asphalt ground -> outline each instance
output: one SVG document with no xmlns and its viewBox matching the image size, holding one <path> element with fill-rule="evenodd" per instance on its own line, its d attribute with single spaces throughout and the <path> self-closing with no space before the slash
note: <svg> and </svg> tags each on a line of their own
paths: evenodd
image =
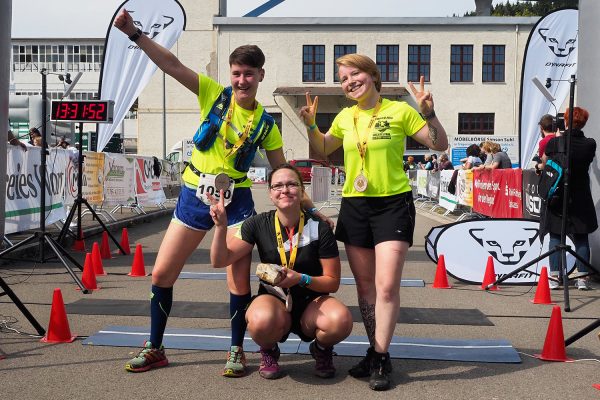
<svg viewBox="0 0 600 400">
<path fill-rule="evenodd" d="M 488 317 L 494 326 L 398 324 L 395 331 L 396 336 L 431 338 L 478 339 L 508 339 L 523 358 L 521 364 L 500 364 L 401 359 L 393 359 L 393 388 L 386 392 L 372 392 L 365 381 L 352 378 L 345 372 L 359 359 L 339 356 L 333 359 L 339 373 L 332 380 L 323 380 L 312 376 L 313 358 L 305 355 L 282 355 L 280 360 L 286 374 L 281 380 L 267 381 L 258 375 L 259 354 L 247 354 L 250 370 L 249 376 L 236 379 L 222 378 L 220 374 L 226 356 L 224 352 L 177 350 L 167 349 L 170 365 L 166 368 L 135 374 L 126 372 L 123 365 L 140 349 L 81 345 L 81 339 L 110 325 L 149 326 L 149 317 L 101 315 L 68 315 L 71 332 L 81 337 L 71 344 L 49 344 L 40 342 L 33 328 L 7 296 L 0 297 L 0 367 L 0 397 L 7 399 L 211 399 L 215 398 L 358 399 L 372 398 L 441 399 L 594 399 L 600 397 L 600 391 L 592 386 L 600 383 L 600 343 L 596 330 L 567 347 L 567 355 L 576 362 L 544 362 L 530 356 L 542 351 L 552 306 L 531 304 L 536 287 L 502 286 L 498 292 L 484 292 L 478 286 L 468 285 L 450 279 L 452 290 L 432 289 L 436 265 L 429 260 L 424 250 L 424 237 L 432 227 L 452 220 L 419 209 L 414 245 L 409 252 L 403 275 L 404 279 L 424 279 L 426 288 L 401 288 L 401 307 L 454 308 L 476 308 Z M 104 261 L 104 269 L 110 275 L 98 278 L 101 289 L 88 295 L 79 292 L 62 264 L 28 262 L 22 254 L 20 261 L 0 260 L 0 274 L 43 327 L 48 327 L 53 290 L 60 287 L 65 304 L 82 298 L 143 300 L 149 297 L 150 277 L 136 278 L 128 277 L 134 255 L 120 256 Z M 142 244 L 147 273 L 151 271 L 162 237 L 170 219 L 170 211 L 156 211 L 140 218 L 127 212 L 119 215 L 120 223 L 112 226 L 120 237 L 120 226 L 128 226 L 130 245 Z M 600 318 L 599 290 L 582 292 L 572 289 L 570 293 L 571 313 L 562 312 L 564 334 L 567 338 Z M 175 284 L 174 301 L 228 302 L 228 294 L 225 281 L 182 279 Z M 228 319 L 180 318 L 171 317 L 168 328 L 229 328 Z M 215 272 L 208 261 L 212 233 L 203 242 L 189 260 L 184 271 Z M 355 286 L 342 285 L 335 295 L 348 305 L 357 305 Z M 264 185 L 253 189 L 258 212 L 270 209 Z M 100 240 L 95 223 L 89 220 L 85 225 L 88 250 L 93 240 Z M 352 276 L 341 245 L 342 276 Z M 552 291 L 552 298 L 559 307 L 563 305 L 563 291 Z M 362 323 L 354 323 L 353 335 L 365 335 Z M 337 210 L 331 208 L 323 211 L 335 218 Z M 83 263 L 84 254 L 72 252 L 74 256 Z"/>
</svg>

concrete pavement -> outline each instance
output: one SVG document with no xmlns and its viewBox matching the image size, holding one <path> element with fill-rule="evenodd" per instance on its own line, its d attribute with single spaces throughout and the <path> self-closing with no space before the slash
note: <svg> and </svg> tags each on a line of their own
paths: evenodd
<svg viewBox="0 0 600 400">
<path fill-rule="evenodd" d="M 394 359 L 393 387 L 389 392 L 377 393 L 369 390 L 366 382 L 349 377 L 345 371 L 358 360 L 351 357 L 334 357 L 338 373 L 333 380 L 322 380 L 312 376 L 314 362 L 310 356 L 282 355 L 281 362 L 288 375 L 277 381 L 266 381 L 258 375 L 259 354 L 249 354 L 250 375 L 239 379 L 225 379 L 219 375 L 226 355 L 221 352 L 168 350 L 170 367 L 139 374 L 127 373 L 122 366 L 140 349 L 81 345 L 80 339 L 70 344 L 47 344 L 39 342 L 39 338 L 14 332 L 36 333 L 7 296 L 0 298 L 0 352 L 6 357 L 0 361 L 1 392 L 4 398 L 77 399 L 241 398 L 248 399 L 280 398 L 357 399 L 373 398 L 452 399 L 598 399 L 600 391 L 591 386 L 600 382 L 600 363 L 596 361 L 580 361 L 572 363 L 543 362 L 529 356 L 542 350 L 552 306 L 530 304 L 536 287 L 504 286 L 497 292 L 484 292 L 477 287 L 450 280 L 453 290 L 437 290 L 431 288 L 436 266 L 426 257 L 423 238 L 432 227 L 451 220 L 419 210 L 414 245 L 409 252 L 403 278 L 422 279 L 428 284 L 425 288 L 401 288 L 401 307 L 454 308 L 478 308 L 493 322 L 495 326 L 397 324 L 396 336 L 469 339 L 508 339 L 521 354 L 522 364 L 498 364 Z M 47 328 L 54 287 L 61 289 L 65 303 L 71 303 L 83 297 L 95 299 L 148 299 L 151 278 L 132 278 L 126 275 L 131 269 L 132 255 L 103 261 L 109 276 L 97 277 L 102 289 L 90 295 L 81 295 L 61 264 L 38 264 L 26 261 L 3 261 L 0 265 L 1 275 L 42 325 Z M 570 290 L 572 312 L 562 314 L 565 337 L 570 336 L 600 317 L 599 290 L 581 292 Z M 142 223 L 129 222 L 130 243 L 142 243 L 147 272 L 151 271 L 169 216 L 155 214 Z M 181 280 L 175 286 L 174 301 L 228 302 L 228 294 L 225 281 Z M 88 336 L 109 325 L 148 326 L 149 317 L 99 315 L 69 315 L 70 328 L 75 335 Z M 567 348 L 567 356 L 576 359 L 598 359 L 600 344 L 594 331 Z M 228 328 L 228 319 L 212 320 L 202 318 L 170 318 L 169 328 Z M 211 272 L 208 250 L 213 236 L 208 235 L 185 267 L 186 271 Z M 357 305 L 355 286 L 342 285 L 336 296 L 348 305 Z M 268 210 L 269 204 L 264 185 L 254 189 L 257 211 Z M 351 276 L 345 253 L 341 247 L 342 276 Z M 562 307 L 562 291 L 552 291 L 552 299 Z M 353 334 L 364 335 L 362 323 L 355 323 Z M 335 209 L 325 209 L 327 213 L 335 218 Z M 83 253 L 74 255 L 83 262 Z"/>
</svg>

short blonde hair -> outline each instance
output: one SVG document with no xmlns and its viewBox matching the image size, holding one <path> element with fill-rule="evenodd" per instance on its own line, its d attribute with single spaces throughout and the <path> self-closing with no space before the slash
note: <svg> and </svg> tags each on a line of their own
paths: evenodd
<svg viewBox="0 0 600 400">
<path fill-rule="evenodd" d="M 381 79 L 381 75 L 379 70 L 375 62 L 370 58 L 364 55 L 353 53 L 339 57 L 335 62 L 339 66 L 344 66 L 357 68 L 362 71 L 372 76 L 377 91 L 380 92 L 382 86 Z"/>
</svg>

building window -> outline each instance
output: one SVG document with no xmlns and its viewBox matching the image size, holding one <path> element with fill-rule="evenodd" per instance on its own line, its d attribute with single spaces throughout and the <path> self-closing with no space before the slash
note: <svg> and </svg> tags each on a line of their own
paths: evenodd
<svg viewBox="0 0 600 400">
<path fill-rule="evenodd" d="M 420 80 L 420 76 L 424 76 L 425 82 L 430 82 L 430 67 L 431 45 L 408 45 L 408 71 L 407 80 L 410 82 L 417 82 Z"/>
<path fill-rule="evenodd" d="M 458 134 L 488 135 L 494 135 L 494 125 L 495 113 L 459 113 L 458 124 Z"/>
<path fill-rule="evenodd" d="M 303 82 L 325 82 L 325 45 L 303 45 Z"/>
<path fill-rule="evenodd" d="M 484 45 L 483 48 L 482 77 L 482 82 L 505 82 L 505 45 Z"/>
<path fill-rule="evenodd" d="M 473 82 L 473 45 L 451 45 L 451 61 L 450 82 Z"/>
<path fill-rule="evenodd" d="M 382 82 L 398 82 L 399 78 L 399 45 L 377 45 L 376 54 L 376 63 L 381 75 Z"/>
<path fill-rule="evenodd" d="M 356 53 L 357 49 L 357 45 L 335 45 L 334 47 L 334 82 L 339 82 L 338 69 L 338 67 L 335 61 L 340 57 L 347 54 L 351 54 Z"/>
<path fill-rule="evenodd" d="M 427 146 L 422 144 L 417 141 L 411 136 L 407 136 L 406 139 L 406 150 L 417 151 L 426 150 L 430 150 Z"/>
<path fill-rule="evenodd" d="M 13 64 L 12 68 L 13 72 L 38 71 L 45 69 L 51 72 L 77 71 L 100 71 L 103 54 L 103 46 L 99 45 L 13 45 Z"/>
</svg>

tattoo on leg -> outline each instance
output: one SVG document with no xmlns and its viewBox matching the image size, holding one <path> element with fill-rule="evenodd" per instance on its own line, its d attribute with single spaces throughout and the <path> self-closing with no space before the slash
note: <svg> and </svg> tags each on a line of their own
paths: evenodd
<svg viewBox="0 0 600 400">
<path fill-rule="evenodd" d="M 372 346 L 375 344 L 375 328 L 376 324 L 375 317 L 375 304 L 369 304 L 367 300 L 363 298 L 359 298 L 359 307 L 363 321 L 369 341 Z"/>
<path fill-rule="evenodd" d="M 438 139 L 438 133 L 437 128 L 430 123 L 427 123 L 429 131 L 429 136 L 433 144 L 435 145 Z"/>
</svg>

